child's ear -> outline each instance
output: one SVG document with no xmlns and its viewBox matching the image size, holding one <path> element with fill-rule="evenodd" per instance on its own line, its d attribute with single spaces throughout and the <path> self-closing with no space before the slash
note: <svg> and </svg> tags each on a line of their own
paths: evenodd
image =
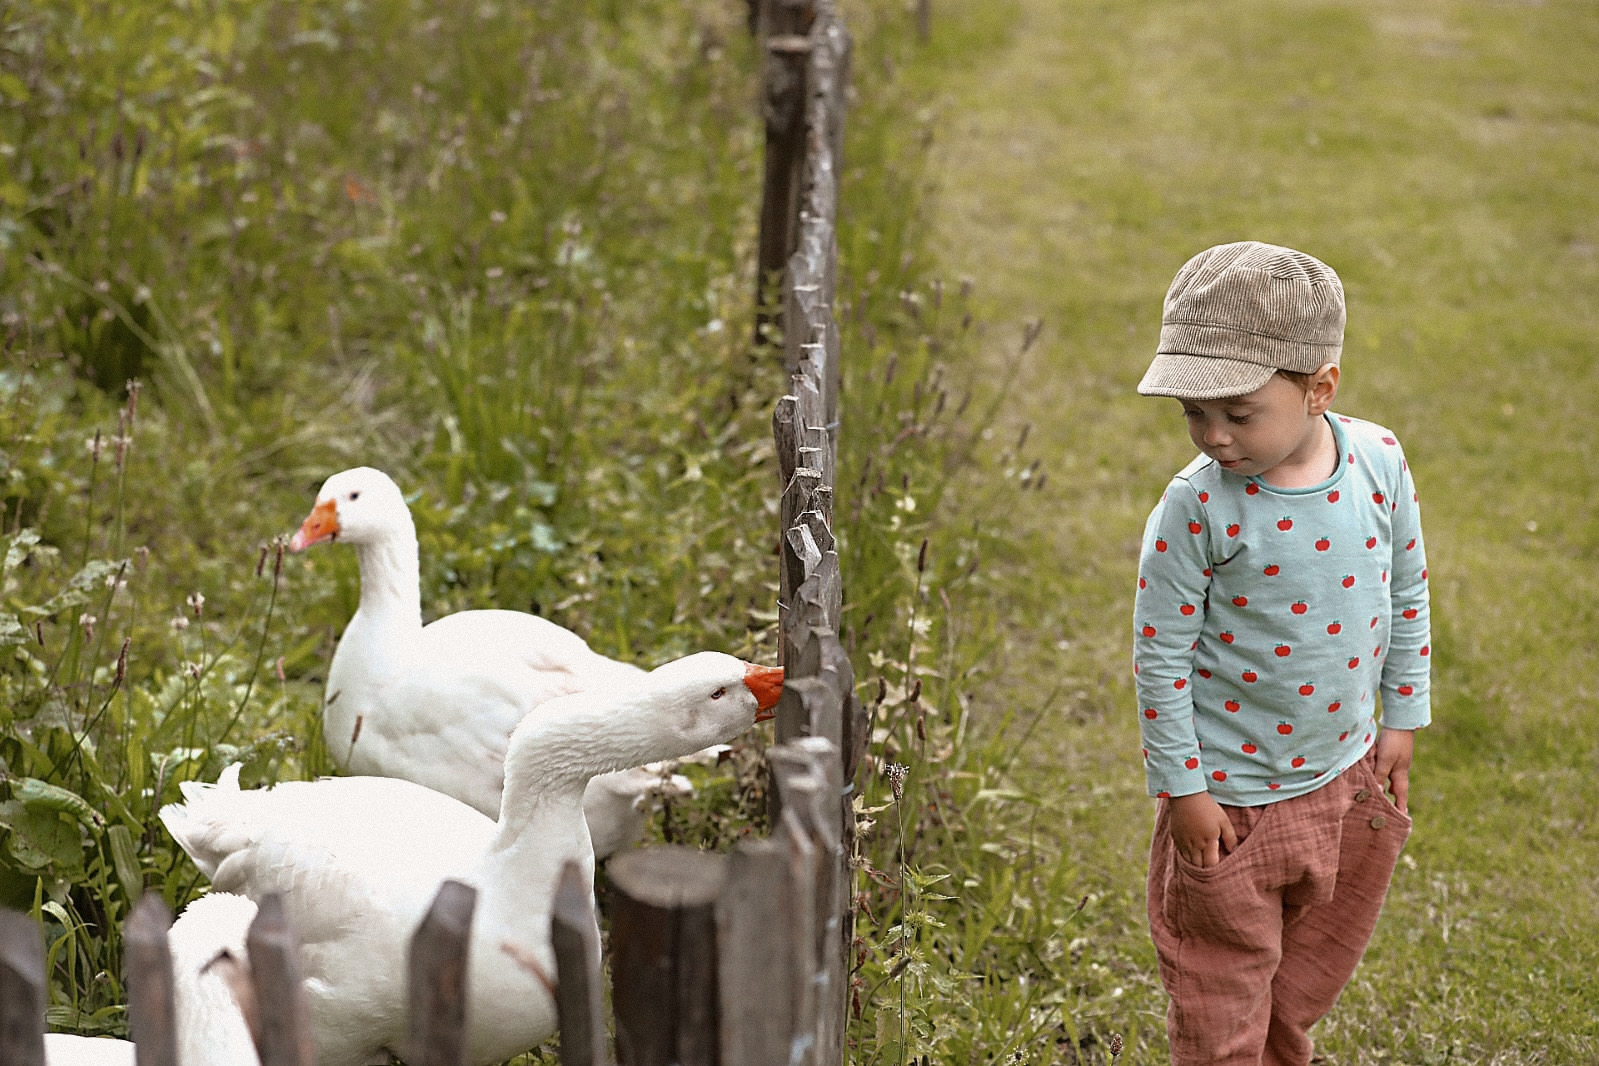
<svg viewBox="0 0 1599 1066">
<path fill-rule="evenodd" d="M 1307 396 L 1310 416 L 1318 416 L 1325 413 L 1332 405 L 1336 397 L 1340 376 L 1340 367 L 1334 363 L 1327 363 L 1318 368 L 1311 381 Z"/>
</svg>

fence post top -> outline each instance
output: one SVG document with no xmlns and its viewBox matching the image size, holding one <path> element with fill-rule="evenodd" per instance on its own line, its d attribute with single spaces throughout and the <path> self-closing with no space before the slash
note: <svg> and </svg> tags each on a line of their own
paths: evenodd
<svg viewBox="0 0 1599 1066">
<path fill-rule="evenodd" d="M 799 56 L 809 54 L 813 47 L 810 38 L 803 35 L 792 34 L 788 35 L 777 35 L 767 39 L 766 46 L 769 51 L 776 54 L 791 55 Z"/>
<path fill-rule="evenodd" d="M 726 879 L 726 855 L 675 845 L 656 845 L 625 852 L 608 862 L 605 870 L 611 882 L 637 900 L 662 908 L 703 905 L 712 901 L 718 896 Z"/>
</svg>

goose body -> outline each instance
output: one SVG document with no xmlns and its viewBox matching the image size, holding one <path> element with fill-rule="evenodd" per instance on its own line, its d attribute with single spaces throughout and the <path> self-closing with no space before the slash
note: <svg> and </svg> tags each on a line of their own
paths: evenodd
<svg viewBox="0 0 1599 1066">
<path fill-rule="evenodd" d="M 422 625 L 417 542 L 414 524 L 400 489 L 384 472 L 363 466 L 335 474 L 324 483 L 313 509 L 289 545 L 295 551 L 334 539 L 354 546 L 360 572 L 360 605 L 340 639 L 330 667 L 323 707 L 324 736 L 335 762 L 348 774 L 403 778 L 455 797 L 492 819 L 498 815 L 507 740 L 521 718 L 550 699 L 586 689 L 636 681 L 645 671 L 594 652 L 580 636 L 537 615 L 505 610 L 469 610 Z M 622 793 L 629 783 L 649 784 L 632 775 L 596 785 L 589 810 L 599 856 L 637 840 L 645 820 L 639 809 L 646 792 Z"/>
<path fill-rule="evenodd" d="M 203 896 L 190 903 L 169 929 L 168 941 L 173 963 L 175 1020 L 177 1029 L 179 1062 L 187 1066 L 258 1066 L 259 1060 L 246 1021 L 221 969 L 211 965 L 224 951 L 239 961 L 247 960 L 246 937 L 258 910 L 254 901 L 242 896 L 219 892 Z M 86 1037 L 52 1033 L 45 1036 L 46 1066 L 134 1066 L 134 1044 L 125 1040 Z"/>
<path fill-rule="evenodd" d="M 215 785 L 187 785 L 184 803 L 163 807 L 160 818 L 217 889 L 254 897 L 278 891 L 300 940 L 319 1062 L 324 1066 L 359 1066 L 398 1046 L 406 1031 L 405 957 L 410 938 L 444 879 L 457 878 L 478 889 L 468 961 L 468 1063 L 494 1064 L 537 1044 L 555 1029 L 555 1006 L 541 978 L 554 978 L 548 921 L 559 873 L 569 860 L 592 876 L 594 855 L 584 811 L 584 789 L 594 775 L 688 754 L 731 738 L 764 716 L 777 699 L 782 671 L 752 666 L 730 656 L 705 651 L 667 664 L 631 682 L 556 698 L 518 725 L 508 746 L 503 802 L 496 822 L 462 802 L 404 779 L 346 776 L 240 791 L 237 768 L 229 768 Z"/>
</svg>

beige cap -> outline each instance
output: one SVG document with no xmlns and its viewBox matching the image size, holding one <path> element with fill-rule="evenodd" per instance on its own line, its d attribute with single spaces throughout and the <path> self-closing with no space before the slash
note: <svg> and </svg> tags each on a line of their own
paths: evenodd
<svg viewBox="0 0 1599 1066">
<path fill-rule="evenodd" d="M 1334 270 L 1313 257 L 1286 247 L 1248 241 L 1214 246 L 1193 257 L 1178 272 L 1165 298 L 1157 355 L 1137 387 L 1140 394 L 1195 399 L 1218 399 L 1246 394 L 1265 385 L 1277 369 L 1309 373 L 1340 359 L 1346 315 L 1342 285 Z"/>
</svg>

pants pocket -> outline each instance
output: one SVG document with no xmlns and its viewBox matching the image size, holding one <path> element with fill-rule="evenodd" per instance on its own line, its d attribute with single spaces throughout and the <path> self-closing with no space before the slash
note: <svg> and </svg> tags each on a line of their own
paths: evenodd
<svg viewBox="0 0 1599 1066">
<path fill-rule="evenodd" d="M 1166 894 L 1167 919 L 1173 932 L 1180 938 L 1246 946 L 1258 937 L 1259 918 L 1257 913 L 1266 879 L 1257 842 L 1273 813 L 1275 804 L 1261 809 L 1227 809 L 1243 839 L 1214 866 L 1203 867 L 1189 861 L 1172 848 L 1172 867 Z"/>
</svg>

